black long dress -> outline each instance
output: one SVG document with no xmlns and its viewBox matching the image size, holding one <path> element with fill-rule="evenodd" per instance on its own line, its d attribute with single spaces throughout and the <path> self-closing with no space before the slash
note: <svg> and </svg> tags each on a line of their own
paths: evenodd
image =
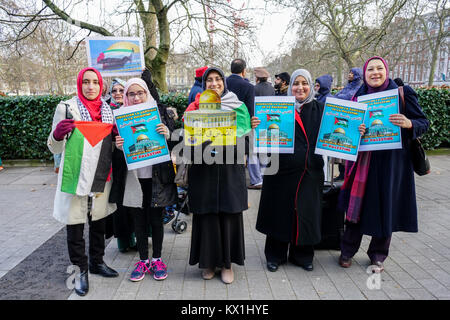
<svg viewBox="0 0 450 320">
<path fill-rule="evenodd" d="M 248 209 L 248 198 L 246 185 L 244 164 L 238 164 L 235 157 L 235 164 L 193 164 L 188 171 L 188 179 L 189 185 L 188 192 L 190 208 L 193 214 L 190 257 L 189 264 L 194 265 L 198 263 L 200 268 L 231 268 L 231 263 L 244 265 L 245 253 L 243 217 L 242 212 Z M 216 149 L 218 157 L 225 150 Z"/>
<path fill-rule="evenodd" d="M 314 100 L 304 105 L 300 114 L 307 136 L 303 132 L 299 124 L 295 123 L 295 133 L 294 154 L 279 154 L 279 171 L 274 175 L 265 175 L 262 189 L 256 226 L 257 230 L 280 242 L 292 243 L 296 246 L 311 246 L 320 242 L 321 238 L 321 203 L 324 178 L 323 167 L 324 163 L 322 156 L 314 154 L 314 150 L 317 138 L 323 111 L 323 104 Z"/>
</svg>

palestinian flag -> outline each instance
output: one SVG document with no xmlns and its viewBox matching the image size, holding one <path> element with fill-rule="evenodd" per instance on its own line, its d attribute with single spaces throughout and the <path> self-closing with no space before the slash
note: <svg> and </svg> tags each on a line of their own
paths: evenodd
<svg viewBox="0 0 450 320">
<path fill-rule="evenodd" d="M 250 116 L 247 108 L 245 104 L 238 100 L 236 95 L 229 92 L 221 99 L 221 106 L 222 110 L 232 110 L 236 112 L 237 137 L 240 137 L 251 131 Z"/>
<path fill-rule="evenodd" d="M 266 121 L 271 121 L 278 122 L 282 121 L 280 119 L 280 115 L 278 114 L 268 114 L 266 115 L 267 117 Z"/>
<path fill-rule="evenodd" d="M 148 131 L 146 125 L 144 124 L 138 124 L 140 125 L 131 126 L 131 129 L 133 134 L 137 133 L 146 132 Z"/>
<path fill-rule="evenodd" d="M 340 126 L 348 127 L 348 120 L 343 118 L 339 118 L 335 117 L 334 125 L 335 124 L 336 124 Z"/>
<path fill-rule="evenodd" d="M 83 196 L 88 195 L 92 192 L 103 192 L 111 170 L 112 152 L 112 124 L 95 122 L 75 121 L 75 128 L 66 143 L 62 168 L 61 192 Z"/>
<path fill-rule="evenodd" d="M 376 117 L 376 118 L 381 117 L 383 117 L 383 113 L 382 110 L 372 110 L 374 111 L 369 111 L 369 118 Z"/>
</svg>

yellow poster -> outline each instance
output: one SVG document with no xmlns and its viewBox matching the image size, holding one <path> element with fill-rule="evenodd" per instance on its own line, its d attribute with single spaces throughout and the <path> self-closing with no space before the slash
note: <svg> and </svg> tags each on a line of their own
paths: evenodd
<svg viewBox="0 0 450 320">
<path fill-rule="evenodd" d="M 236 137 L 237 133 L 236 128 L 236 113 L 233 111 L 220 110 L 220 97 L 213 90 L 207 90 L 201 94 L 200 100 L 199 110 L 191 111 L 184 114 L 184 124 L 185 144 L 189 146 L 195 146 L 200 145 L 204 142 L 211 141 L 213 146 L 228 145 L 236 145 Z"/>
</svg>

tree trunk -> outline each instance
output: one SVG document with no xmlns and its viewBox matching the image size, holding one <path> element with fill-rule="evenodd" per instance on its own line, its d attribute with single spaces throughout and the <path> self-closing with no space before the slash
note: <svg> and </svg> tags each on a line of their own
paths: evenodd
<svg viewBox="0 0 450 320">
<path fill-rule="evenodd" d="M 338 56 L 337 61 L 336 69 L 337 75 L 336 79 L 337 83 L 337 87 L 341 87 L 342 85 L 342 61 Z"/>
<path fill-rule="evenodd" d="M 436 64 L 438 59 L 439 46 L 438 41 L 437 43 L 434 48 L 433 48 L 431 61 L 430 66 L 430 72 L 428 80 L 428 86 L 432 86 L 434 81 L 434 76 L 436 68 Z"/>
</svg>

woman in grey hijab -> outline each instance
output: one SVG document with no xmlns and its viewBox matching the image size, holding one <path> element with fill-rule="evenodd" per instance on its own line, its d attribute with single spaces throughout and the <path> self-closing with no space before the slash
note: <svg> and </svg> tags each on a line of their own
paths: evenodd
<svg viewBox="0 0 450 320">
<path fill-rule="evenodd" d="M 265 246 L 265 252 L 268 270 L 273 272 L 277 270 L 279 265 L 288 261 L 308 271 L 313 271 L 314 245 L 319 243 L 321 239 L 321 215 L 322 207 L 321 203 L 324 178 L 322 156 L 313 153 L 317 138 L 323 111 L 323 104 L 314 99 L 313 83 L 310 73 L 303 69 L 298 69 L 292 75 L 288 91 L 288 96 L 295 96 L 296 102 L 294 154 L 279 154 L 279 171 L 274 175 L 265 175 L 264 179 L 257 220 L 256 229 L 267 235 Z M 258 123 L 252 118 L 252 129 Z"/>
</svg>

